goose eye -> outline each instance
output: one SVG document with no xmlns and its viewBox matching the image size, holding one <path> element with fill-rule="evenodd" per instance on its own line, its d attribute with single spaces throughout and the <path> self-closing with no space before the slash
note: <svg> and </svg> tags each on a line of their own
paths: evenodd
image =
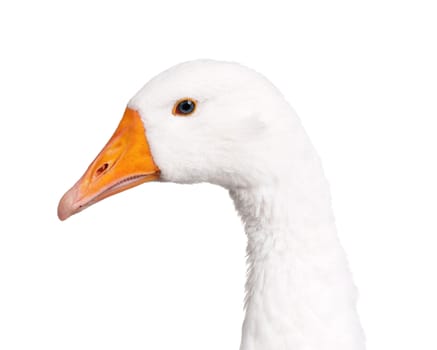
<svg viewBox="0 0 437 350">
<path fill-rule="evenodd" d="M 191 114 L 195 111 L 197 102 L 195 100 L 188 98 L 183 98 L 185 99 L 178 100 L 175 105 L 173 109 L 173 114 L 176 116 L 186 116 Z"/>
</svg>

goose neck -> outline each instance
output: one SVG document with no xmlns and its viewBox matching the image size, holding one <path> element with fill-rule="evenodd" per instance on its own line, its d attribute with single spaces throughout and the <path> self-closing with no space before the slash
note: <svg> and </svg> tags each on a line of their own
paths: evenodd
<svg viewBox="0 0 437 350">
<path fill-rule="evenodd" d="M 306 186 L 294 186 L 289 182 L 288 186 L 230 191 L 231 196 L 244 223 L 248 241 L 247 249 L 248 277 L 246 284 L 246 315 L 243 326 L 241 350 L 269 350 L 273 349 L 296 350 L 304 349 L 313 350 L 331 349 L 342 350 L 364 350 L 363 335 L 356 311 L 356 293 L 342 247 L 338 241 L 330 204 L 329 193 L 325 190 L 304 192 Z"/>
</svg>

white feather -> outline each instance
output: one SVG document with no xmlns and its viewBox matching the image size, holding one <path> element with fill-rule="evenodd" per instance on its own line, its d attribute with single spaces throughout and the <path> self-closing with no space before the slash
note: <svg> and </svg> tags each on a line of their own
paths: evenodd
<svg viewBox="0 0 437 350">
<path fill-rule="evenodd" d="M 244 223 L 248 241 L 248 279 L 246 285 L 246 315 L 243 327 L 241 350 L 361 350 L 365 348 L 364 337 L 356 310 L 356 292 L 343 250 L 338 240 L 331 205 L 329 188 L 324 176 L 320 161 L 295 113 L 277 89 L 266 79 L 254 71 L 234 63 L 201 60 L 181 64 L 162 73 L 145 85 L 129 103 L 129 107 L 138 110 L 143 120 L 153 156 L 162 173 L 162 180 L 180 183 L 210 182 L 227 188 Z M 176 117 L 171 113 L 174 103 L 182 97 L 190 97 L 198 101 L 198 107 L 191 117 Z"/>
</svg>

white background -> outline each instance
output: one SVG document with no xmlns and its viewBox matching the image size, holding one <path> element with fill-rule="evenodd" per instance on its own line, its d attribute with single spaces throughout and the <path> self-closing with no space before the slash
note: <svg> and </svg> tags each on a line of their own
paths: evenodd
<svg viewBox="0 0 437 350">
<path fill-rule="evenodd" d="M 437 349 L 437 310 L 437 12 L 434 1 L 239 1 L 185 1 L 125 1 L 121 2 L 2 1 L 0 5 L 0 140 L 1 144 L 0 237 L 0 349 L 238 349 L 242 316 L 245 236 L 226 191 L 210 185 L 182 186 L 167 184 L 147 184 L 110 198 L 62 223 L 56 217 L 57 202 L 63 193 L 76 181 L 113 132 L 130 97 L 152 76 L 178 62 L 202 57 L 238 61 L 263 73 L 279 87 L 299 114 L 323 160 L 331 187 L 339 231 L 360 291 L 359 309 L 370 349 Z"/>
</svg>

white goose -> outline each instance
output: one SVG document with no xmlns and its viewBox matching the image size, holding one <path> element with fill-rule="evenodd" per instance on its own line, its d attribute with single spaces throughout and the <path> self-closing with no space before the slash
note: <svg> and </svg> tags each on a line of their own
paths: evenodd
<svg viewBox="0 0 437 350">
<path fill-rule="evenodd" d="M 160 74 L 144 86 L 131 100 L 116 132 L 82 177 L 61 199 L 58 209 L 58 217 L 63 220 L 106 197 L 145 182 L 155 180 L 182 183 L 210 182 L 227 188 L 243 221 L 248 239 L 248 270 L 246 310 L 240 350 L 360 350 L 366 347 L 356 308 L 356 292 L 343 250 L 338 240 L 331 207 L 329 190 L 319 159 L 295 113 L 277 89 L 261 75 L 238 64 L 204 60 L 180 64 Z"/>
</svg>

